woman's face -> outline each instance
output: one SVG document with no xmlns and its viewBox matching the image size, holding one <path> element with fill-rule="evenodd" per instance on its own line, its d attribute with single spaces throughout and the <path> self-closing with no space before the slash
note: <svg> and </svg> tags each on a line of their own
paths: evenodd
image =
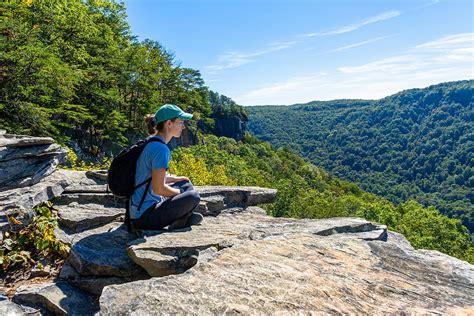
<svg viewBox="0 0 474 316">
<path fill-rule="evenodd" d="M 180 136 L 182 132 L 186 127 L 185 128 L 184 120 L 180 118 L 176 118 L 174 121 L 170 121 L 170 128 L 169 130 L 172 136 L 176 137 L 180 137 Z"/>
</svg>

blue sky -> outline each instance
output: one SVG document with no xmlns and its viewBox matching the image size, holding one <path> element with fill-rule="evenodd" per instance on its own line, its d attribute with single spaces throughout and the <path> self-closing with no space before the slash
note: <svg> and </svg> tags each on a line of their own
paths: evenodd
<svg viewBox="0 0 474 316">
<path fill-rule="evenodd" d="M 263 0 L 126 0 L 128 19 L 133 32 L 140 40 L 148 38 L 157 41 L 174 54 L 182 66 L 200 70 L 207 86 L 211 89 L 232 98 L 241 105 L 288 104 L 348 98 L 377 99 L 405 89 L 423 87 L 441 82 L 474 78 L 474 15 L 473 1 L 455 0 L 392 1 L 388 0 L 357 1 Z"/>
</svg>

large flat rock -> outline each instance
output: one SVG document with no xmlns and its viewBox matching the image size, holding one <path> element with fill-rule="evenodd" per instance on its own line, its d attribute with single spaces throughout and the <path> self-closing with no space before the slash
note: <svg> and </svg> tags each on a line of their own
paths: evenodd
<svg viewBox="0 0 474 316">
<path fill-rule="evenodd" d="M 315 313 L 330 314 L 353 314 L 468 313 L 474 305 L 472 277 L 474 266 L 453 258 L 448 259 L 430 255 L 429 260 L 424 252 L 406 252 L 393 243 L 378 241 L 367 241 L 356 238 L 341 238 L 343 234 L 323 236 L 307 232 L 295 234 L 271 234 L 257 240 L 249 240 L 217 252 L 212 259 L 201 263 L 181 274 L 105 287 L 100 298 L 101 315 L 129 314 L 142 315 L 171 314 L 311 314 Z M 459 270 L 465 271 L 460 275 Z"/>
<path fill-rule="evenodd" d="M 29 306 L 39 306 L 56 315 L 79 315 L 84 316 L 89 315 L 93 315 L 97 312 L 98 308 L 93 296 L 89 295 L 82 291 L 75 288 L 66 282 L 58 282 L 56 283 L 31 285 L 18 287 L 13 299 L 15 302 Z"/>
<path fill-rule="evenodd" d="M 104 232 L 90 235 L 83 238 L 74 243 L 71 249 L 70 254 L 67 260 L 81 276 L 99 276 L 104 277 L 108 276 L 129 277 L 140 275 L 145 273 L 142 268 L 134 263 L 128 256 L 126 252 L 126 244 L 135 238 L 124 229 L 120 228 L 112 231 Z"/>
<path fill-rule="evenodd" d="M 201 225 L 176 231 L 149 232 L 153 235 L 132 241 L 127 250 L 128 254 L 137 264 L 141 266 L 152 276 L 162 276 L 181 273 L 195 265 L 200 251 L 209 248 L 220 250 L 247 241 L 268 238 L 278 238 L 292 234 L 304 232 L 324 236 L 335 234 L 347 234 L 347 238 L 359 238 L 367 240 L 386 240 L 386 226 L 376 225 L 363 219 L 355 218 L 339 218 L 323 220 L 302 220 L 283 218 L 276 218 L 264 215 L 264 210 L 257 207 L 249 207 L 243 212 L 232 214 L 222 214 L 216 217 L 206 217 Z"/>
<path fill-rule="evenodd" d="M 75 232 L 79 232 L 88 229 L 110 223 L 115 220 L 124 215 L 125 211 L 124 207 L 116 207 L 99 204 L 78 204 L 76 201 L 66 206 L 57 206 L 59 210 L 58 213 L 60 220 L 59 224 L 63 227 Z"/>
</svg>

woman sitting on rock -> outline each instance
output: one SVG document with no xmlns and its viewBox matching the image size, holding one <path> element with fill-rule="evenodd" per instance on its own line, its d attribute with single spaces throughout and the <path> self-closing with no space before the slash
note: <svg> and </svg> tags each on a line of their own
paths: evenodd
<svg viewBox="0 0 474 316">
<path fill-rule="evenodd" d="M 149 134 L 149 138 L 157 138 L 158 141 L 152 141 L 148 143 L 137 161 L 135 180 L 135 184 L 141 183 L 152 176 L 151 185 L 138 187 L 131 198 L 130 213 L 131 222 L 134 229 L 152 230 L 161 229 L 169 225 L 169 229 L 176 229 L 199 224 L 203 218 L 201 214 L 193 212 L 196 208 L 200 201 L 200 196 L 194 189 L 189 179 L 183 176 L 176 176 L 167 174 L 170 157 L 170 151 L 166 144 L 174 137 L 179 137 L 185 128 L 184 121 L 192 118 L 192 114 L 186 113 L 175 105 L 165 104 L 153 115 L 148 115 L 145 120 Z M 142 207 L 138 208 L 143 197 Z M 148 192 L 144 196 L 144 191 L 148 188 Z"/>
</svg>

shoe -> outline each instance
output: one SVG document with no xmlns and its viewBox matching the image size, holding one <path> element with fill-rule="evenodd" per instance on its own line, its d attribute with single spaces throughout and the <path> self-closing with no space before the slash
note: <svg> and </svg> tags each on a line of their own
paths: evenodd
<svg viewBox="0 0 474 316">
<path fill-rule="evenodd" d="M 185 218 L 181 218 L 177 220 L 168 226 L 168 229 L 171 230 L 179 229 L 184 228 L 189 226 L 187 224 L 188 216 L 183 217 Z"/>
<path fill-rule="evenodd" d="M 188 227 L 189 226 L 198 225 L 203 221 L 203 215 L 199 213 L 193 212 L 188 218 L 186 223 Z"/>
</svg>

